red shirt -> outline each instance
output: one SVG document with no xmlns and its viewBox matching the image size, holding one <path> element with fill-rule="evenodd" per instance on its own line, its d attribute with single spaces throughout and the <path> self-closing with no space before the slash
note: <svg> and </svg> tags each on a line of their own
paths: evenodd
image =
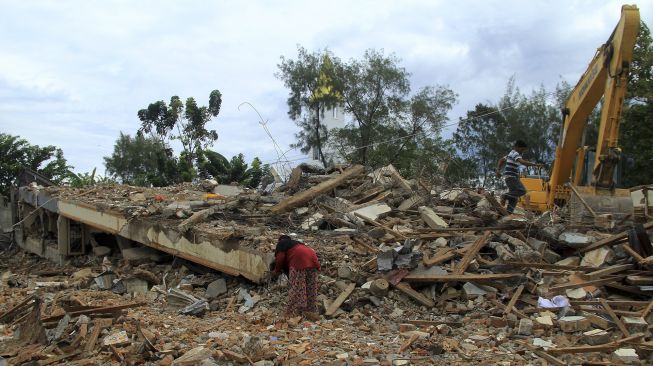
<svg viewBox="0 0 653 366">
<path fill-rule="evenodd" d="M 314 268 L 320 270 L 321 267 L 316 254 L 314 250 L 304 244 L 298 244 L 284 252 L 278 252 L 275 256 L 275 272 L 281 272 L 286 268 L 291 268 L 299 270 Z"/>
</svg>

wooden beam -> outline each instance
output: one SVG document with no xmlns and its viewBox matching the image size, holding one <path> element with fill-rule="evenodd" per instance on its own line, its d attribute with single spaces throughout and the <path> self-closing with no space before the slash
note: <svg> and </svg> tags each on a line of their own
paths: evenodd
<svg viewBox="0 0 653 366">
<path fill-rule="evenodd" d="M 620 340 L 609 343 L 603 345 L 589 346 L 578 346 L 570 347 L 550 348 L 547 352 L 555 354 L 576 353 L 604 352 L 609 352 L 619 347 L 623 344 L 628 343 L 632 343 L 644 337 L 644 333 L 638 333 L 629 337 L 620 339 Z"/>
<path fill-rule="evenodd" d="M 344 289 L 338 297 L 334 300 L 326 311 L 325 314 L 327 316 L 333 316 L 335 313 L 339 308 L 355 289 L 355 283 L 351 283 Z"/>
<path fill-rule="evenodd" d="M 649 313 L 653 310 L 653 300 L 652 298 L 644 310 L 642 311 L 641 316 L 642 318 L 646 318 Z"/>
<path fill-rule="evenodd" d="M 482 236 L 478 238 L 466 252 L 462 260 L 456 266 L 452 274 L 457 275 L 463 275 L 469 265 L 482 248 L 486 245 L 491 234 L 491 231 L 485 231 Z"/>
<path fill-rule="evenodd" d="M 612 277 L 599 279 L 595 280 L 585 281 L 574 283 L 566 283 L 559 285 L 552 286 L 548 289 L 550 293 L 557 293 L 568 289 L 572 289 L 589 286 L 604 285 L 608 283 L 616 282 L 625 276 L 614 276 Z"/>
<path fill-rule="evenodd" d="M 634 268 L 634 264 L 622 264 L 620 265 L 614 265 L 594 271 L 586 274 L 589 280 L 593 280 L 602 277 Z"/>
<path fill-rule="evenodd" d="M 408 340 L 401 345 L 399 351 L 401 353 L 408 349 L 419 337 L 419 335 L 415 333 L 413 333 Z"/>
<path fill-rule="evenodd" d="M 409 297 L 423 305 L 429 308 L 435 307 L 435 302 L 416 291 L 407 283 L 401 282 L 394 287 Z"/>
<path fill-rule="evenodd" d="M 142 306 L 148 304 L 143 302 L 137 303 L 131 303 L 120 305 L 104 307 L 96 307 L 92 308 L 68 312 L 71 317 L 75 317 L 81 315 L 100 314 L 104 314 L 116 312 L 120 310 Z M 66 315 L 64 314 L 57 315 L 43 318 L 41 318 L 41 322 L 49 322 L 56 321 L 64 317 Z"/>
<path fill-rule="evenodd" d="M 110 319 L 104 318 L 100 318 L 93 321 L 94 326 L 93 331 L 90 336 L 86 342 L 84 349 L 85 352 L 92 352 L 94 349 L 101 330 L 112 325 L 113 320 L 109 318 Z"/>
<path fill-rule="evenodd" d="M 489 299 L 489 301 L 500 309 L 504 310 L 505 312 L 506 306 L 499 301 L 495 299 Z M 511 312 L 512 312 L 522 319 L 530 319 L 530 317 L 522 312 L 518 310 L 513 308 Z"/>
<path fill-rule="evenodd" d="M 584 253 L 604 246 L 610 245 L 614 245 L 623 240 L 628 238 L 629 229 L 627 230 L 604 239 L 598 241 L 584 248 L 580 249 L 580 253 Z M 653 220 L 643 225 L 645 230 L 653 228 Z"/>
<path fill-rule="evenodd" d="M 516 273 L 512 273 L 508 274 L 469 274 L 455 275 L 451 274 L 447 275 L 420 275 L 410 274 L 403 278 L 406 282 L 424 283 L 449 282 L 463 282 L 474 281 L 478 282 L 506 280 L 512 278 L 521 276 L 524 274 Z"/>
<path fill-rule="evenodd" d="M 592 216 L 593 217 L 597 217 L 596 213 L 580 194 L 574 185 L 570 183 L 566 184 L 573 192 L 578 198 L 580 201 Z"/>
<path fill-rule="evenodd" d="M 624 243 L 622 246 L 625 251 L 634 259 L 639 263 L 642 263 L 644 260 L 644 258 L 631 247 L 628 243 Z"/>
<path fill-rule="evenodd" d="M 595 267 L 585 266 L 561 265 L 542 263 L 516 262 L 507 262 L 503 265 L 507 266 L 519 268 L 532 268 L 553 270 L 572 271 L 592 271 L 596 269 Z"/>
<path fill-rule="evenodd" d="M 354 212 L 354 215 L 362 220 L 367 223 L 380 228 L 384 230 L 395 237 L 399 239 L 406 240 L 407 238 L 406 236 L 391 229 L 357 212 Z"/>
<path fill-rule="evenodd" d="M 362 173 L 365 168 L 361 165 L 354 165 L 345 170 L 343 173 L 331 179 L 316 185 L 304 191 L 298 193 L 280 202 L 271 208 L 270 211 L 274 214 L 281 214 L 297 207 L 311 200 L 321 194 L 335 188 L 339 185 L 356 176 Z"/>
<path fill-rule="evenodd" d="M 491 206 L 497 210 L 501 216 L 505 216 L 509 215 L 509 213 L 506 208 L 501 205 L 496 199 L 492 193 L 486 192 L 484 196 Z"/>
<path fill-rule="evenodd" d="M 624 336 L 629 337 L 630 335 L 629 331 L 627 330 L 622 321 L 618 317 L 610 306 L 605 299 L 601 298 L 599 300 L 601 304 L 608 314 L 612 319 L 619 329 L 624 335 Z"/>
<path fill-rule="evenodd" d="M 504 315 L 508 315 L 513 309 L 514 306 L 521 295 L 525 286 L 522 283 L 516 290 L 504 311 Z"/>
</svg>

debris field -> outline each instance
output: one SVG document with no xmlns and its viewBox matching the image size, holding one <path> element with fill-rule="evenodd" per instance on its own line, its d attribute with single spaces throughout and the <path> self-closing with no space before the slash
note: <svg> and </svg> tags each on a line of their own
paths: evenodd
<svg viewBox="0 0 653 366">
<path fill-rule="evenodd" d="M 287 283 L 285 276 L 254 283 L 142 245 L 122 249 L 112 239 L 94 240 L 84 255 L 68 257 L 64 264 L 56 264 L 9 244 L 3 244 L 0 267 L 0 365 L 438 365 L 442 364 L 555 365 L 651 364 L 653 347 L 653 252 L 648 231 L 653 225 L 640 215 L 620 220 L 601 214 L 581 225 L 564 209 L 537 214 L 520 210 L 509 216 L 493 193 L 474 189 L 437 187 L 422 181 L 404 179 L 391 165 L 374 171 L 359 165 L 326 170 L 300 164 L 285 184 L 274 183 L 260 191 L 209 181 L 163 188 L 148 188 L 114 185 L 77 189 L 65 187 L 31 187 L 102 211 L 117 211 L 130 219 L 177 230 L 184 237 L 227 240 L 272 256 L 279 234 L 289 234 L 315 248 L 321 263 L 319 296 L 321 319 L 283 318 Z"/>
</svg>

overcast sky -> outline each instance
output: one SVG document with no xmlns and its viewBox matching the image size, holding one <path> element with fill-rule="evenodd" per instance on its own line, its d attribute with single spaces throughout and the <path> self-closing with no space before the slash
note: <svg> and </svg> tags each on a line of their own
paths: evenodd
<svg viewBox="0 0 653 366">
<path fill-rule="evenodd" d="M 256 155 L 266 162 L 277 160 L 273 144 L 259 123 L 257 114 L 248 107 L 237 108 L 243 101 L 252 103 L 264 117 L 274 138 L 285 149 L 293 140 L 297 128 L 287 116 L 287 90 L 274 75 L 281 55 L 294 59 L 298 43 L 311 51 L 327 47 L 341 59 L 359 58 L 369 48 L 384 49 L 386 53 L 395 53 L 410 73 L 413 90 L 425 85 L 446 85 L 459 94 L 459 100 L 449 117 L 454 122 L 478 102 L 496 102 L 505 90 L 506 81 L 514 74 L 519 89 L 527 93 L 542 84 L 550 91 L 561 78 L 575 84 L 599 45 L 605 42 L 618 21 L 622 2 L 614 1 L 319 1 L 0 1 L 0 132 L 18 135 L 35 144 L 60 146 L 76 172 L 87 172 L 96 167 L 104 173 L 103 157 L 110 155 L 119 132 L 134 134 L 140 124 L 136 112 L 155 100 L 168 100 L 173 95 L 196 98 L 201 104 L 207 104 L 210 91 L 217 88 L 224 94 L 221 114 L 209 123 L 221 135 L 213 148 L 228 157 L 243 151 L 249 161 Z M 653 19 L 653 0 L 638 1 L 641 17 L 648 25 Z M 297 157 L 298 151 L 291 151 L 288 156 Z"/>
</svg>

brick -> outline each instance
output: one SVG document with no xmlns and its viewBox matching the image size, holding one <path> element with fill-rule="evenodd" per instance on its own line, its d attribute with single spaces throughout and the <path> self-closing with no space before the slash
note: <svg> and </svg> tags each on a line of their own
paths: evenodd
<svg viewBox="0 0 653 366">
<path fill-rule="evenodd" d="M 588 330 L 591 326 L 591 322 L 586 317 L 582 316 L 567 316 L 559 319 L 558 324 L 562 331 L 566 332 L 571 333 L 579 331 L 584 331 Z"/>
</svg>

